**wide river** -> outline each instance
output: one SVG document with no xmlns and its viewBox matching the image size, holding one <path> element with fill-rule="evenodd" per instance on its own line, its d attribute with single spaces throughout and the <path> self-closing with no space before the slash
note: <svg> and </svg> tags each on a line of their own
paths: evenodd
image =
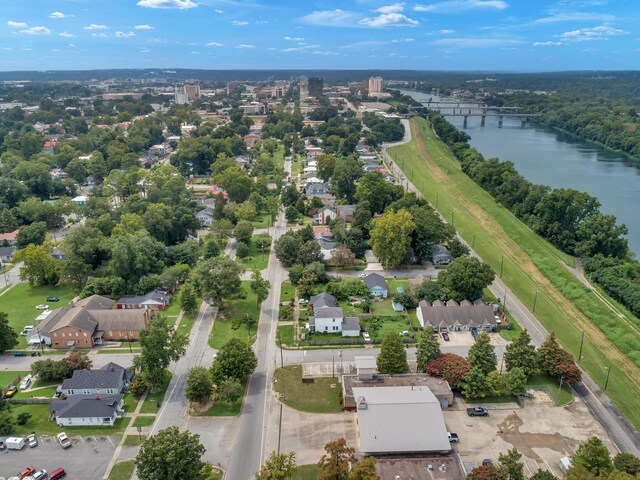
<svg viewBox="0 0 640 480">
<path fill-rule="evenodd" d="M 640 256 L 640 162 L 634 163 L 625 157 L 593 144 L 555 130 L 528 124 L 523 127 L 519 118 L 504 118 L 503 126 L 499 127 L 497 117 L 487 117 L 484 127 L 479 117 L 469 117 L 465 129 L 463 117 L 446 117 L 453 110 L 447 105 L 441 105 L 448 108 L 441 111 L 450 122 L 471 136 L 470 144 L 483 154 L 484 158 L 496 157 L 504 161 L 512 161 L 519 172 L 529 181 L 557 188 L 571 188 L 586 192 L 600 200 L 602 212 L 616 215 L 619 223 L 625 223 L 629 230 L 628 239 L 631 250 Z M 450 101 L 425 93 L 410 91 L 401 91 L 421 102 L 441 100 Z M 472 104 L 460 104 L 464 111 L 477 112 Z"/>
</svg>

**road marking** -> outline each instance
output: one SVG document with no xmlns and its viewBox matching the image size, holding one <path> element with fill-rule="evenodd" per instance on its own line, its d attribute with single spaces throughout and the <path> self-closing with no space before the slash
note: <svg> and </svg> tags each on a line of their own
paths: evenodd
<svg viewBox="0 0 640 480">
<path fill-rule="evenodd" d="M 107 438 L 114 448 L 115 449 L 116 447 L 114 443 L 112 441 L 108 435 Z"/>
</svg>

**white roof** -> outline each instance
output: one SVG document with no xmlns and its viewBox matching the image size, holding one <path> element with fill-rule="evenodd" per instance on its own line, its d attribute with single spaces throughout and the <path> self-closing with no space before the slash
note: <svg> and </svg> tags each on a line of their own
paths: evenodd
<svg viewBox="0 0 640 480">
<path fill-rule="evenodd" d="M 353 387 L 353 394 L 357 404 L 358 423 L 361 451 L 365 453 L 437 452 L 451 450 L 439 401 L 427 386 L 415 386 L 375 387 Z"/>
<path fill-rule="evenodd" d="M 354 357 L 356 369 L 376 369 L 377 367 L 376 356 L 356 356 Z"/>
</svg>

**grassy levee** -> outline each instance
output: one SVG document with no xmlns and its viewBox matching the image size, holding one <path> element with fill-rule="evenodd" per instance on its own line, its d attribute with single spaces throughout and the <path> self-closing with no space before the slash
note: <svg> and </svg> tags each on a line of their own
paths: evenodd
<svg viewBox="0 0 640 480">
<path fill-rule="evenodd" d="M 438 139 L 427 120 L 417 117 L 411 121 L 413 140 L 407 144 L 389 149 L 389 153 L 406 175 L 425 197 L 448 221 L 452 221 L 458 232 L 496 272 L 503 272 L 502 278 L 514 294 L 532 309 L 536 288 L 539 289 L 535 314 L 548 331 L 554 331 L 564 346 L 577 358 L 583 330 L 585 337 L 580 364 L 600 386 L 604 388 L 609 368 L 611 372 L 606 392 L 636 428 L 640 428 L 640 412 L 637 408 L 637 400 L 640 395 L 640 353 L 637 347 L 640 343 L 640 325 L 638 320 L 615 301 L 607 299 L 621 314 L 617 315 L 572 275 L 567 266 L 573 266 L 573 259 L 558 250 L 535 233 L 462 172 L 459 162 L 455 159 L 446 145 Z"/>
</svg>

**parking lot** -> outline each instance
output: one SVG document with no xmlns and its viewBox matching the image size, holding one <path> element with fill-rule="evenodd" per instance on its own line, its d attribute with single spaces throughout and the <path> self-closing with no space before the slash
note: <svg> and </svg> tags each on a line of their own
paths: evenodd
<svg viewBox="0 0 640 480">
<path fill-rule="evenodd" d="M 595 435 L 602 439 L 612 453 L 618 453 L 602 426 L 593 418 L 586 405 L 577 397 L 572 404 L 558 408 L 546 392 L 536 391 L 533 399 L 526 399 L 523 408 L 519 408 L 514 404 L 489 404 L 490 413 L 489 417 L 469 417 L 461 405 L 457 405 L 455 410 L 444 411 L 444 417 L 448 430 L 457 433 L 461 441 L 455 445 L 467 468 L 472 468 L 487 458 L 496 463 L 499 455 L 514 447 L 522 454 L 525 467 L 525 473 L 528 477 L 541 469 L 550 471 L 557 476 L 562 477 L 559 465 L 559 458 L 572 455 L 579 444 Z"/>
<path fill-rule="evenodd" d="M 0 477 L 9 477 L 17 475 L 19 471 L 28 466 L 33 466 L 36 470 L 43 469 L 50 472 L 59 467 L 64 468 L 67 473 L 67 478 L 74 479 L 78 478 L 101 479 L 111 459 L 118 441 L 118 437 L 96 436 L 70 437 L 73 447 L 63 450 L 56 438 L 51 436 L 38 437 L 38 446 L 33 448 L 26 446 L 21 451 L 11 450 L 0 451 Z"/>
</svg>

